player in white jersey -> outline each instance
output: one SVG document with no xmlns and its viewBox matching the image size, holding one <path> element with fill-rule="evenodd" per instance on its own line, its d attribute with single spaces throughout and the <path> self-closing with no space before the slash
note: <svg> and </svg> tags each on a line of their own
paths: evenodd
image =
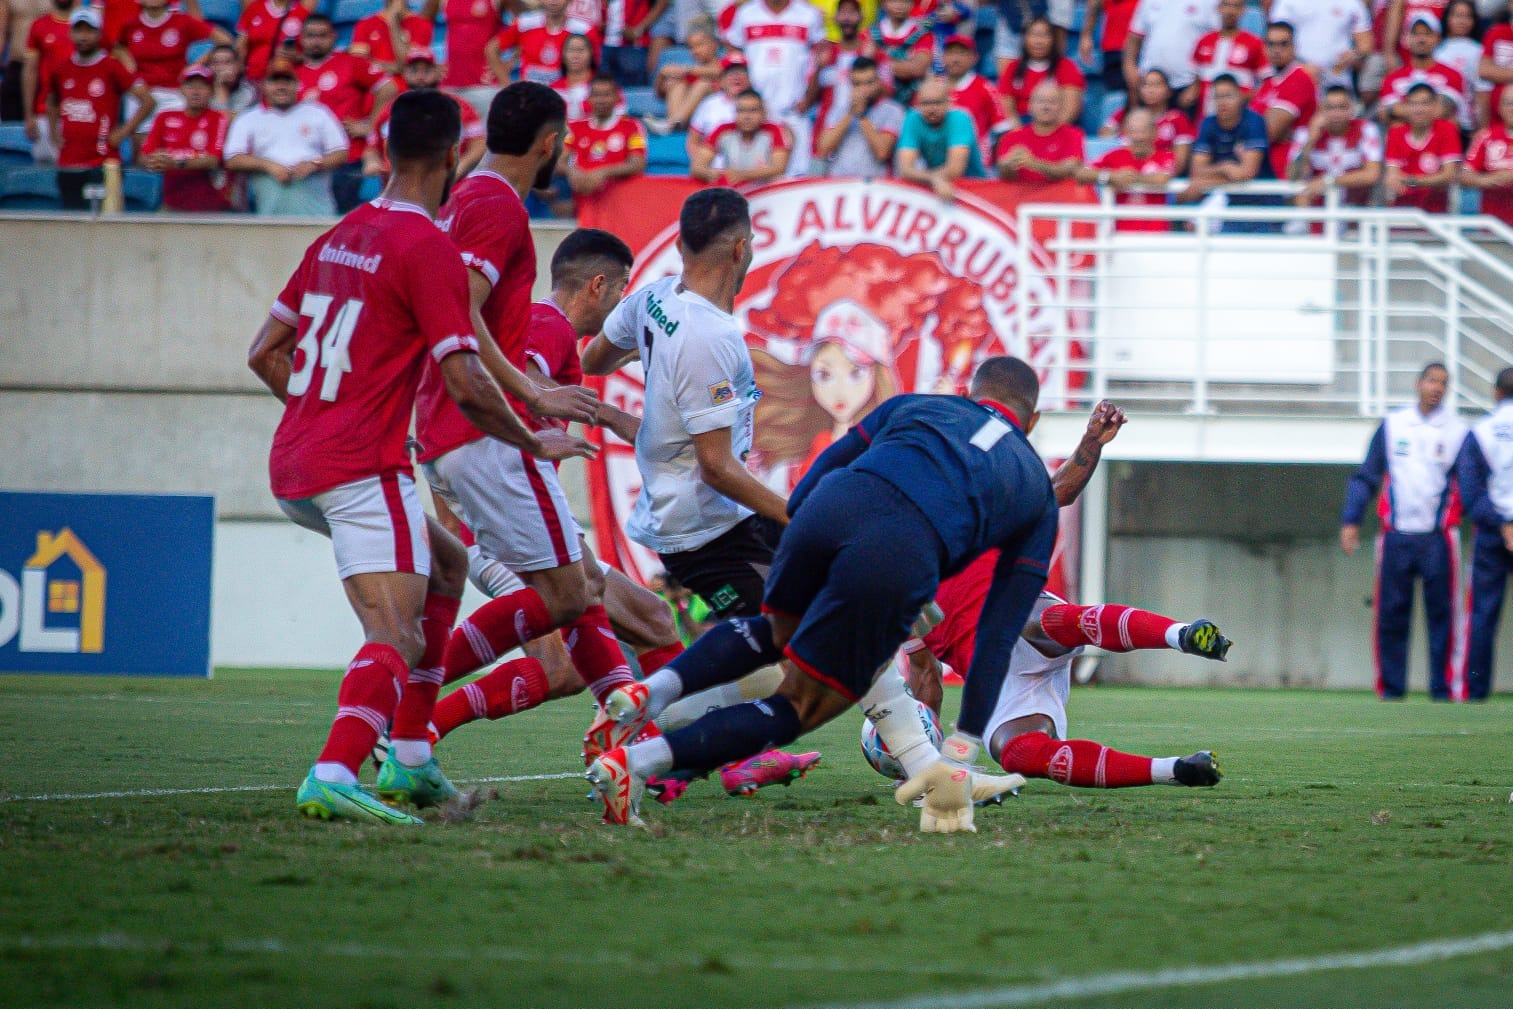
<svg viewBox="0 0 1513 1009">
<path fill-rule="evenodd" d="M 807 176 L 811 141 L 811 125 L 807 116 L 806 89 L 812 73 L 813 48 L 826 39 L 824 14 L 806 0 L 747 0 L 738 9 L 725 36 L 729 44 L 744 51 L 752 86 L 762 97 L 772 121 L 781 122 L 794 136 L 793 153 L 787 172 L 790 177 Z"/>
</svg>

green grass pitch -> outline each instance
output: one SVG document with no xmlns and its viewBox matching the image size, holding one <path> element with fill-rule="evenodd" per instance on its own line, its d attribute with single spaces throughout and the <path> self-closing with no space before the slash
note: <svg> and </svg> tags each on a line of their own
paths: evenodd
<svg viewBox="0 0 1513 1009">
<path fill-rule="evenodd" d="M 1072 732 L 1135 752 L 1174 754 L 1214 746 L 1229 777 L 1214 791 L 1153 788 L 1100 793 L 1032 781 L 1021 798 L 980 812 L 977 835 L 922 836 L 858 754 L 859 716 L 848 716 L 810 739 L 826 761 L 804 781 L 738 801 L 701 782 L 672 808 L 651 807 L 651 833 L 604 828 L 580 778 L 503 781 L 471 822 L 404 830 L 304 821 L 293 810 L 293 791 L 317 749 L 333 709 L 336 673 L 220 671 L 212 682 L 0 677 L 0 1006 L 345 1006 L 779 1007 L 821 1005 L 1286 1006 L 1496 1006 L 1513 1004 L 1513 702 L 1476 706 L 1386 705 L 1362 694 L 1090 688 L 1072 693 Z M 441 757 L 456 780 L 581 772 L 577 751 L 590 706 L 576 698 L 500 723 L 470 725 L 445 743 Z M 1126 980 L 1123 973 L 1251 965 L 1334 954 L 1369 954 L 1359 965 Z M 1393 949 L 1502 932 L 1482 953 L 1401 961 Z M 171 794 L 85 797 L 92 793 L 209 789 Z"/>
</svg>

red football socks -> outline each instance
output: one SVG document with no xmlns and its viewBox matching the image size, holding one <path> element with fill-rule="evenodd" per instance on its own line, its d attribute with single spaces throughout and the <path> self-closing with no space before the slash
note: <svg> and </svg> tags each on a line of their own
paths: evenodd
<svg viewBox="0 0 1513 1009">
<path fill-rule="evenodd" d="M 1032 778 L 1046 778 L 1075 787 L 1117 788 L 1152 785 L 1152 758 L 1118 752 L 1096 742 L 1081 740 L 1058 741 L 1041 731 L 1014 736 L 1003 748 L 1000 763 L 1006 771 Z"/>
<path fill-rule="evenodd" d="M 539 705 L 545 700 L 548 692 L 548 683 L 541 663 L 533 658 L 527 657 L 504 663 L 479 679 L 450 693 L 435 705 L 433 721 L 439 740 L 461 725 L 481 718 L 496 719 L 519 713 Z"/>
<path fill-rule="evenodd" d="M 450 683 L 491 663 L 524 642 L 545 634 L 554 629 L 544 602 L 534 589 L 527 587 L 486 603 L 464 620 L 451 635 L 444 652 L 444 683 Z"/>
<path fill-rule="evenodd" d="M 318 761 L 322 763 L 338 763 L 347 767 L 354 775 L 369 756 L 376 741 L 395 709 L 403 685 L 411 671 L 400 653 L 388 644 L 368 643 L 357 652 L 343 677 L 338 694 L 338 710 Z"/>
<path fill-rule="evenodd" d="M 423 656 L 418 666 L 409 672 L 401 698 L 395 712 L 390 734 L 392 740 L 428 741 L 428 725 L 444 676 L 443 659 L 462 600 L 437 594 L 427 594 L 421 624 L 425 643 Z"/>
<path fill-rule="evenodd" d="M 1163 649 L 1173 647 L 1166 638 L 1168 629 L 1181 623 L 1168 617 L 1131 607 L 1113 604 L 1086 606 L 1064 604 L 1047 607 L 1041 618 L 1041 624 L 1048 637 L 1065 647 L 1091 645 L 1113 652 L 1126 652 L 1139 649 Z"/>
<path fill-rule="evenodd" d="M 669 663 L 684 651 L 684 645 L 680 642 L 675 642 L 671 644 L 651 649 L 638 655 L 638 663 L 641 669 L 643 677 L 651 674 Z"/>
<path fill-rule="evenodd" d="M 561 630 L 575 668 L 600 703 L 613 691 L 634 681 L 627 662 L 608 620 L 607 613 L 602 605 L 589 606 L 578 619 Z"/>
</svg>

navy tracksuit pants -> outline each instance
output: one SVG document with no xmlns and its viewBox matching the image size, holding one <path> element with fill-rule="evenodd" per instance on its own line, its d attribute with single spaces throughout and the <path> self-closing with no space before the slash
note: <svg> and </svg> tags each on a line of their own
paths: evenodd
<svg viewBox="0 0 1513 1009">
<path fill-rule="evenodd" d="M 1492 688 L 1494 647 L 1507 580 L 1513 572 L 1513 554 L 1506 549 L 1499 531 L 1478 528 L 1475 533 L 1471 580 L 1470 627 L 1467 672 L 1467 699 L 1482 700 L 1487 698 Z"/>
<path fill-rule="evenodd" d="M 1456 532 L 1405 533 L 1392 531 L 1381 535 L 1376 598 L 1376 623 L 1377 693 L 1384 698 L 1399 698 L 1405 695 L 1407 683 L 1407 660 L 1415 582 L 1422 580 L 1429 639 L 1429 692 L 1435 700 L 1456 699 L 1454 691 L 1461 689 L 1465 678 L 1459 673 L 1463 660 L 1454 629 L 1455 597 L 1459 590 L 1459 552 L 1451 541 Z"/>
</svg>

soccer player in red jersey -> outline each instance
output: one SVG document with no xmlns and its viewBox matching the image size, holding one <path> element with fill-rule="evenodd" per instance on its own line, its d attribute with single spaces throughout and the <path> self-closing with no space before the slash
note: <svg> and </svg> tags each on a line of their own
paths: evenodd
<svg viewBox="0 0 1513 1009">
<path fill-rule="evenodd" d="M 380 797 L 425 807 L 456 795 L 432 755 L 426 728 L 442 678 L 441 659 L 461 594 L 467 564 L 460 544 L 420 510 L 405 444 L 421 369 L 428 363 L 448 401 L 480 431 L 543 457 L 591 454 L 591 446 L 560 431 L 532 433 L 509 406 L 480 359 L 469 310 L 467 277 L 453 247 L 432 221 L 455 176 L 461 119 L 454 100 L 434 91 L 405 94 L 392 114 L 389 144 L 395 170 L 381 198 L 359 207 L 314 243 L 276 301 L 249 351 L 249 365 L 286 405 L 270 456 L 271 486 L 281 508 L 298 524 L 331 537 L 344 587 L 367 639 L 347 669 L 338 694 L 338 711 L 323 751 L 297 794 L 300 811 L 321 818 L 341 816 L 383 823 L 419 823 L 358 788 L 357 772 L 392 714 L 394 747 L 377 783 Z"/>
<path fill-rule="evenodd" d="M 231 209 L 225 172 L 221 171 L 224 148 L 230 118 L 227 113 L 210 108 L 213 91 L 213 73 L 207 66 L 196 65 L 185 68 L 182 82 L 183 110 L 159 112 L 142 148 L 145 168 L 163 173 L 163 206 L 171 210 L 194 212 L 217 212 Z"/>
<path fill-rule="evenodd" d="M 1030 122 L 1006 133 L 999 140 L 996 153 L 998 175 L 1005 180 L 1039 183 L 1071 179 L 1081 167 L 1085 157 L 1084 137 L 1080 129 L 1060 122 L 1061 107 L 1060 88 L 1047 79 L 1036 88 L 1030 99 Z"/>
<path fill-rule="evenodd" d="M 105 54 L 101 47 L 101 15 L 96 8 L 79 8 L 70 15 L 70 33 L 76 53 L 52 70 L 47 89 L 47 108 L 50 133 L 58 148 L 58 185 L 63 208 L 82 210 L 88 207 L 82 191 L 86 184 L 101 181 L 104 162 L 119 158 L 119 145 L 139 128 L 154 110 L 155 102 L 145 84 L 119 61 Z M 118 120 L 123 98 L 130 94 L 139 104 L 125 123 Z"/>
<path fill-rule="evenodd" d="M 1386 195 L 1393 205 L 1417 207 L 1433 213 L 1444 213 L 1448 206 L 1448 188 L 1456 178 L 1463 153 L 1458 129 L 1453 119 L 1440 118 L 1441 100 L 1434 88 L 1424 82 L 1412 86 L 1401 104 L 1406 109 L 1407 121 L 1391 128 L 1386 143 Z"/>
<path fill-rule="evenodd" d="M 445 668 L 448 683 L 487 665 L 522 643 L 563 627 L 575 667 L 597 698 L 632 680 L 602 604 L 603 578 L 582 538 L 551 462 L 488 440 L 443 396 L 437 368 L 427 367 L 417 404 L 417 434 L 423 471 L 436 494 L 473 530 L 483 551 L 519 575 L 527 587 L 486 604 L 462 622 L 446 650 Z M 488 154 L 472 176 L 460 183 L 439 220 L 467 265 L 475 331 L 491 371 L 506 391 L 531 414 L 595 422 L 599 400 L 580 386 L 540 387 L 524 374 L 527 327 L 536 258 L 522 195 L 549 182 L 563 147 L 565 103 L 548 85 L 520 81 L 495 95 L 487 121 Z"/>
<path fill-rule="evenodd" d="M 465 177 L 481 160 L 486 150 L 484 124 L 472 105 L 453 93 L 447 92 L 457 101 L 462 118 L 462 149 L 458 172 L 459 177 Z M 415 46 L 406 55 L 401 91 L 437 89 L 443 76 L 433 51 L 429 47 Z M 364 175 L 386 176 L 390 170 L 386 149 L 390 105 L 376 116 L 373 130 L 368 137 L 363 156 Z"/>
</svg>

